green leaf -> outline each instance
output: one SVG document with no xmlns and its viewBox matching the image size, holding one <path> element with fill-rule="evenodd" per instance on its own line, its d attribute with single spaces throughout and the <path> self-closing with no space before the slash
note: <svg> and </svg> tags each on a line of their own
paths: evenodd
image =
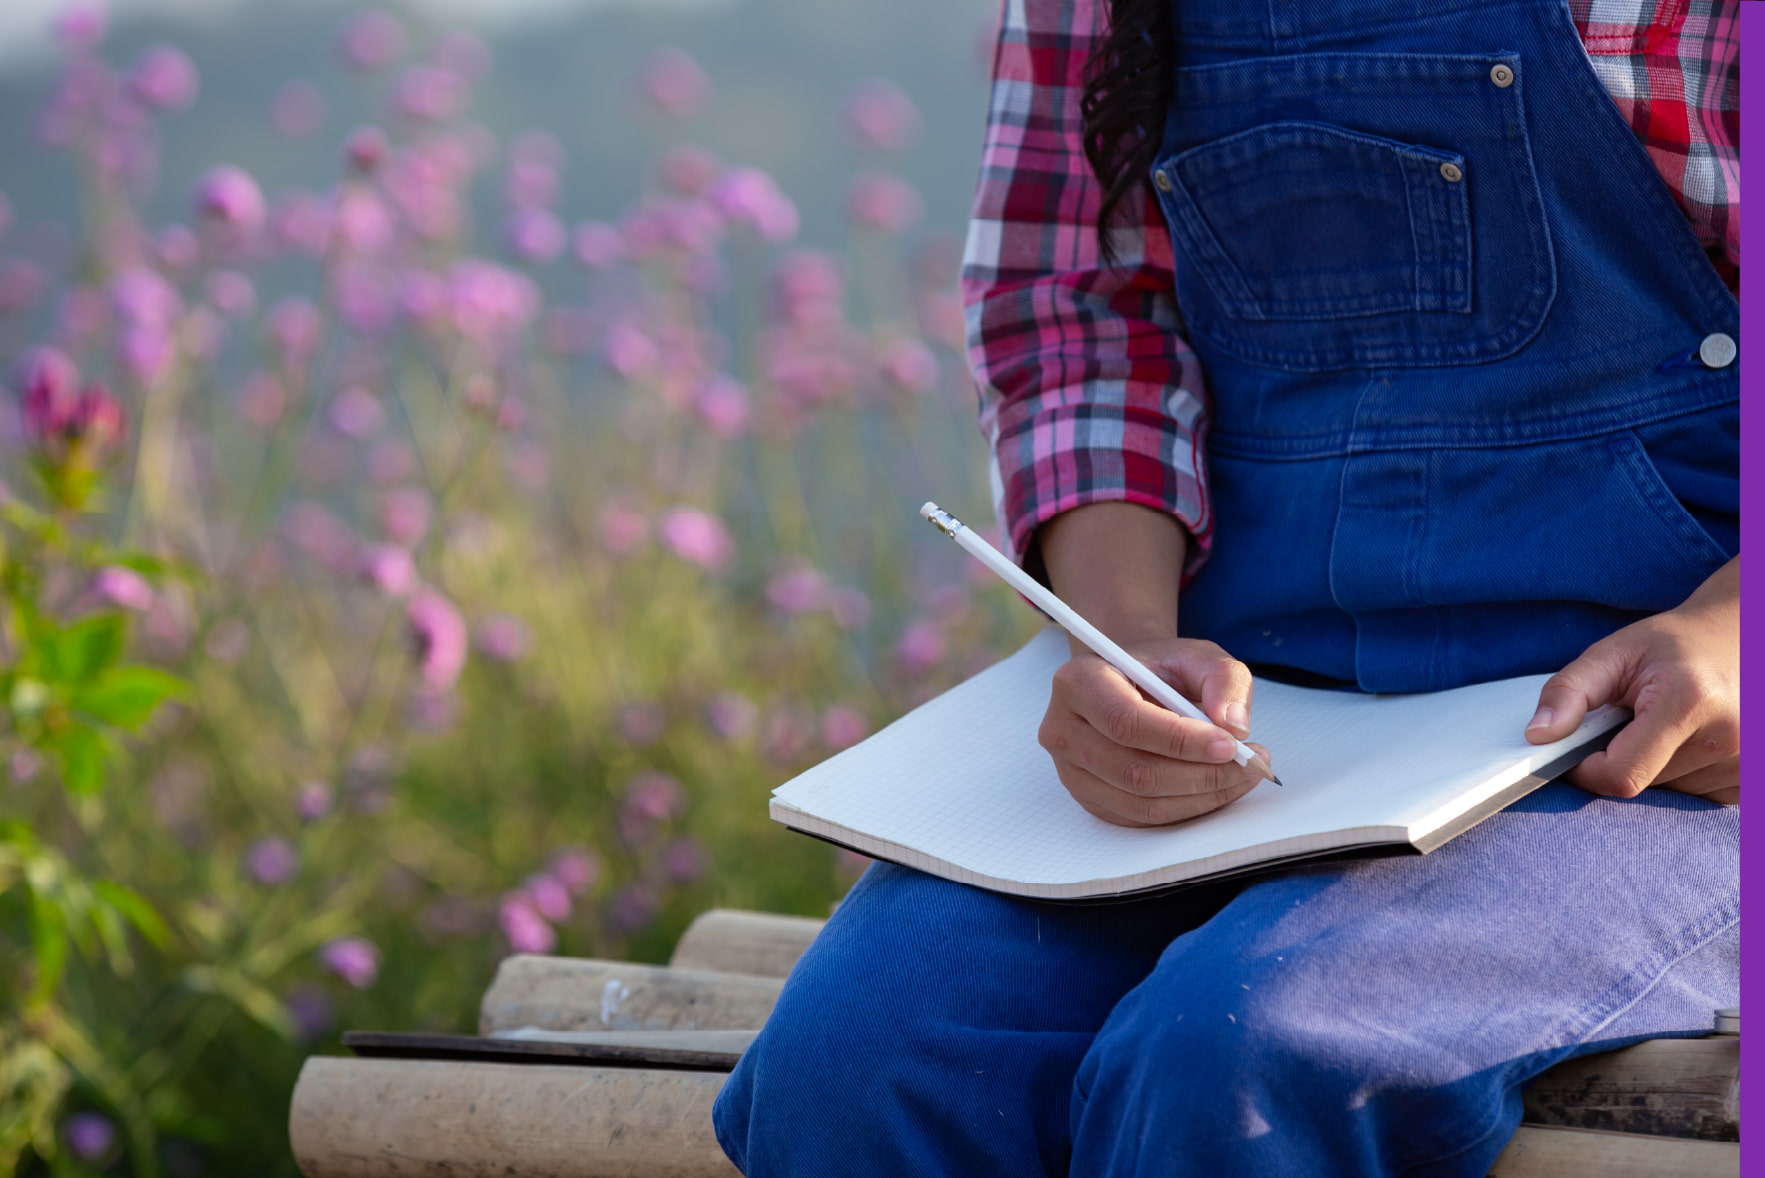
<svg viewBox="0 0 1765 1178">
<path fill-rule="evenodd" d="M 47 999 L 58 986 L 66 961 L 68 950 L 68 935 L 59 908 L 39 893 L 32 896 L 30 923 L 36 975 L 31 997 L 36 1000 Z"/>
<path fill-rule="evenodd" d="M 45 651 L 46 661 L 56 677 L 66 684 L 82 683 L 93 678 L 101 671 L 115 663 L 122 653 L 126 631 L 126 619 L 120 614 L 102 614 L 85 618 L 49 636 Z"/>
<path fill-rule="evenodd" d="M 97 792 L 103 785 L 105 756 L 108 744 L 98 731 L 83 725 L 75 725 L 61 731 L 53 737 L 51 746 L 59 764 L 64 782 L 69 790 L 77 795 L 89 795 Z"/>
<path fill-rule="evenodd" d="M 163 919 L 146 899 L 126 886 L 112 881 L 98 880 L 91 884 L 100 901 L 129 921 L 153 946 L 164 949 L 169 937 L 168 929 Z"/>
<path fill-rule="evenodd" d="M 160 703 L 168 698 L 183 695 L 186 685 L 176 677 L 154 668 L 142 666 L 120 666 L 108 669 L 90 684 L 77 690 L 72 699 L 73 706 L 108 724 L 132 730 L 146 722 Z"/>
</svg>

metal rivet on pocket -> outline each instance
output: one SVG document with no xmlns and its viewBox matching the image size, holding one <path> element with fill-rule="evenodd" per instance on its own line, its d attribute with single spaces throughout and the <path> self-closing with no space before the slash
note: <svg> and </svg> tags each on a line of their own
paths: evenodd
<svg viewBox="0 0 1765 1178">
<path fill-rule="evenodd" d="M 1171 179 L 1164 170 L 1159 170 L 1154 173 L 1154 181 L 1158 189 L 1165 192 L 1171 191 L 1173 186 Z"/>
<path fill-rule="evenodd" d="M 1490 78 L 1497 87 L 1508 87 L 1514 82 L 1514 74 L 1511 68 L 1504 64 L 1496 64 L 1490 72 Z"/>
<path fill-rule="evenodd" d="M 1717 332 L 1706 336 L 1699 346 L 1698 352 L 1699 358 L 1705 366 L 1714 369 L 1725 368 L 1734 362 L 1738 353 L 1738 347 L 1734 338 L 1725 333 Z"/>
<path fill-rule="evenodd" d="M 1441 163 L 1439 167 L 1440 174 L 1446 181 L 1455 183 L 1463 179 L 1463 173 L 1460 167 L 1449 161 Z"/>
</svg>

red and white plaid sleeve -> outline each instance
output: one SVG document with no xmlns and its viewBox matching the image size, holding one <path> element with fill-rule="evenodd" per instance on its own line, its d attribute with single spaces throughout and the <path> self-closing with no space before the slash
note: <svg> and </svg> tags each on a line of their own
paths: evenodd
<svg viewBox="0 0 1765 1178">
<path fill-rule="evenodd" d="M 1595 70 L 1678 201 L 1700 241 L 1732 291 L 1739 288 L 1739 0 L 1570 0 L 1570 10 Z"/>
<path fill-rule="evenodd" d="M 1167 512 L 1181 521 L 1192 536 L 1186 576 L 1204 561 L 1212 536 L 1203 452 L 1207 402 L 1198 361 L 1181 336 L 1174 296 L 1171 242 L 1148 185 L 1132 227 L 1114 232 L 1120 267 L 1107 269 L 1099 260 L 1095 219 L 1102 191 L 1090 171 L 1081 146 L 1081 70 L 1104 31 L 1104 0 L 1008 0 L 996 49 L 989 113 L 962 274 L 970 366 L 978 387 L 981 425 L 991 448 L 994 501 L 1011 554 L 1021 561 L 1039 525 L 1059 513 L 1096 501 L 1128 501 Z"/>
</svg>

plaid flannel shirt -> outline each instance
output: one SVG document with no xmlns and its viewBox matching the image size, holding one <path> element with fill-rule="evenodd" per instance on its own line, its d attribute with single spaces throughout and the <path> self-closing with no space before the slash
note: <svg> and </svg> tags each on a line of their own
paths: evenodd
<svg viewBox="0 0 1765 1178">
<path fill-rule="evenodd" d="M 1006 546 L 1020 560 L 1040 525 L 1061 512 L 1097 501 L 1127 501 L 1164 511 L 1179 519 L 1191 535 L 1185 581 L 1206 558 L 1213 530 L 1204 457 L 1208 398 L 1197 359 L 1180 334 L 1169 233 L 1148 185 L 1139 217 L 1115 233 L 1119 268 L 1101 265 L 1094 224 L 1101 193 L 1081 148 L 1082 69 L 1106 30 L 1104 0 L 1008 0 L 996 48 L 990 107 L 962 274 L 970 366 L 979 389 L 981 426 L 992 452 L 991 484 Z M 1567 0 L 1596 72 L 1644 145 L 1725 280 L 1738 291 L 1739 0 Z"/>
</svg>

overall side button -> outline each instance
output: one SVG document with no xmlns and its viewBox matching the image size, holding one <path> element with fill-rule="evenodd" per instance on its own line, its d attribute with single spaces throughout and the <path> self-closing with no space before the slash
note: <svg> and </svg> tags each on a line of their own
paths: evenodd
<svg viewBox="0 0 1765 1178">
<path fill-rule="evenodd" d="M 1698 357 L 1705 366 L 1712 369 L 1725 368 L 1734 362 L 1738 354 L 1738 346 L 1734 338 L 1726 333 L 1716 332 L 1706 336 L 1698 347 Z"/>
</svg>

